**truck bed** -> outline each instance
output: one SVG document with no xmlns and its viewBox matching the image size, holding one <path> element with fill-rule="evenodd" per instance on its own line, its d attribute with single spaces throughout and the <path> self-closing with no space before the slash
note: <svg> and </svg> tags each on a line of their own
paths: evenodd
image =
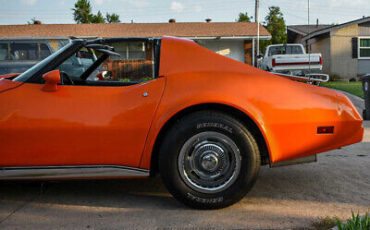
<svg viewBox="0 0 370 230">
<path fill-rule="evenodd" d="M 290 54 L 280 55 L 274 55 L 271 57 L 272 61 L 272 71 L 276 71 L 297 70 L 309 70 L 307 69 L 316 70 L 321 70 L 322 68 L 322 59 L 321 54 L 313 53 L 315 54 L 294 54 L 288 55 Z"/>
</svg>

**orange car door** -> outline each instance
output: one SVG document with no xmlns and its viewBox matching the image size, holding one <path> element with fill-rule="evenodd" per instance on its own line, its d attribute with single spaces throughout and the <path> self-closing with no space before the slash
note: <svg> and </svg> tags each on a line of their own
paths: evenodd
<svg viewBox="0 0 370 230">
<path fill-rule="evenodd" d="M 136 167 L 138 166 L 149 129 L 164 88 L 165 78 L 158 78 L 143 83 L 129 86 L 108 87 L 104 86 L 87 86 L 59 85 L 57 92 L 46 92 L 42 90 L 44 84 L 36 84 L 26 83 L 19 87 L 0 94 L 0 166 L 34 166 L 57 165 L 120 165 Z"/>
</svg>

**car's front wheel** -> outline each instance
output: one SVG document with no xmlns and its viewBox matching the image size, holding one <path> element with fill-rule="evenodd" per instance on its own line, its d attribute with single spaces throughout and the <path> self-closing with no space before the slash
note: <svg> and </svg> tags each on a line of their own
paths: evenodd
<svg viewBox="0 0 370 230">
<path fill-rule="evenodd" d="M 163 180 L 170 193 L 176 198 L 185 204 L 194 208 L 207 209 L 221 208 L 232 204 L 243 198 L 253 185 L 257 176 L 260 165 L 260 157 L 257 144 L 253 136 L 241 122 L 231 116 L 215 111 L 200 111 L 186 116 L 179 120 L 171 129 L 166 136 L 160 150 L 159 165 L 160 172 Z"/>
</svg>

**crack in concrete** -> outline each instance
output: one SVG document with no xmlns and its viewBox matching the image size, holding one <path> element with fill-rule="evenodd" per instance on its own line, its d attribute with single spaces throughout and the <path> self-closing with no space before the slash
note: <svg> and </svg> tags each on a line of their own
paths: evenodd
<svg viewBox="0 0 370 230">
<path fill-rule="evenodd" d="M 38 198 L 41 198 L 44 193 L 46 193 L 47 190 L 44 191 L 44 183 L 41 183 L 40 188 L 40 193 L 38 194 L 36 194 L 36 196 L 32 198 L 20 205 L 16 208 L 8 215 L 4 218 L 0 220 L 0 225 L 2 224 L 17 212 L 22 209 L 26 206 L 34 201 Z"/>
<path fill-rule="evenodd" d="M 20 210 L 24 207 L 29 203 L 33 201 L 35 199 L 30 199 L 30 200 L 25 202 L 21 205 L 15 209 L 7 216 L 1 220 L 0 221 L 0 225 L 8 219 L 14 214 Z"/>
</svg>

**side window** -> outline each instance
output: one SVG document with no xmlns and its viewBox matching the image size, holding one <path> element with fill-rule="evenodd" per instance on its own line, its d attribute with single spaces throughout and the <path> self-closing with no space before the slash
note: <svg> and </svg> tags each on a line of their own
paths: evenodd
<svg viewBox="0 0 370 230">
<path fill-rule="evenodd" d="M 69 76 L 74 80 L 79 80 L 81 75 L 96 61 L 96 58 L 92 50 L 84 48 L 82 48 L 77 52 L 70 57 L 65 61 L 58 67 L 59 70 L 65 73 Z M 101 67 L 92 73 L 88 80 L 94 80 L 99 70 L 102 70 Z"/>
<path fill-rule="evenodd" d="M 72 80 L 74 85 L 79 85 L 108 86 L 112 85 L 117 86 L 122 86 L 134 84 L 154 79 L 155 74 L 154 57 L 154 45 L 152 42 L 140 41 L 130 41 L 124 40 L 120 42 L 112 42 L 103 44 L 113 47 L 115 50 L 109 50 L 89 48 L 84 47 L 73 54 L 56 68 L 60 70 L 63 76 L 67 79 L 64 84 L 69 84 Z"/>
<path fill-rule="evenodd" d="M 8 55 L 8 45 L 7 43 L 4 43 L 0 44 L 0 61 L 7 60 L 9 58 Z"/>
<path fill-rule="evenodd" d="M 49 56 L 51 53 L 49 48 L 46 44 L 40 43 L 40 55 L 39 53 L 40 59 L 43 59 Z"/>
<path fill-rule="evenodd" d="M 37 43 L 11 43 L 10 46 L 10 59 L 13 60 L 38 60 L 38 47 Z"/>
<path fill-rule="evenodd" d="M 269 55 L 269 56 L 281 54 L 283 53 L 283 47 L 277 46 L 272 46 L 271 48 L 270 46 Z"/>
<path fill-rule="evenodd" d="M 153 79 L 154 75 L 154 62 L 153 47 L 152 43 L 140 41 L 125 41 L 123 42 L 118 42 L 107 44 L 115 48 L 115 52 L 119 53 L 121 55 L 120 57 L 114 56 L 109 57 L 102 65 L 103 70 L 108 71 L 112 74 L 109 78 L 110 81 L 133 82 L 140 82 L 149 80 Z"/>
<path fill-rule="evenodd" d="M 8 59 L 12 60 L 21 61 L 37 61 L 42 60 L 47 57 L 51 54 L 51 52 L 49 48 L 46 44 L 42 43 L 34 43 L 30 42 L 30 43 L 26 42 L 22 43 L 10 43 L 10 56 Z"/>
<path fill-rule="evenodd" d="M 58 43 L 58 50 L 62 48 L 70 42 L 69 40 L 60 40 Z"/>
</svg>

